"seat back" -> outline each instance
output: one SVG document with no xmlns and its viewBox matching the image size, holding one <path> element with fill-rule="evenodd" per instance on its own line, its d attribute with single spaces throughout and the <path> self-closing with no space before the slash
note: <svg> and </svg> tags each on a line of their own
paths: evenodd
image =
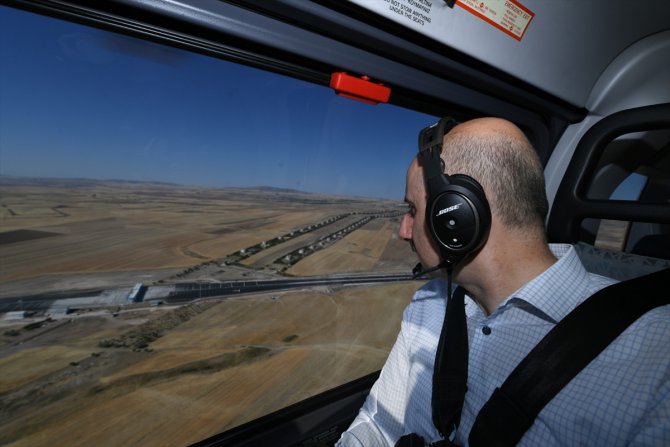
<svg viewBox="0 0 670 447">
<path fill-rule="evenodd" d="M 613 251 L 592 246 L 581 241 L 574 245 L 577 252 L 586 269 L 590 272 L 622 281 L 634 278 L 670 267 L 670 260 L 663 259 L 627 253 Z"/>
</svg>

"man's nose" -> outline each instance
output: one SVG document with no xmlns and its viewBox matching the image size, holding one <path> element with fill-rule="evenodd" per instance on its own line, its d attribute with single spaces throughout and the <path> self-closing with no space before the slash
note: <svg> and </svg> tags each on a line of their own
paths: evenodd
<svg viewBox="0 0 670 447">
<path fill-rule="evenodd" d="M 400 224 L 399 233 L 399 237 L 410 242 L 412 238 L 412 230 L 413 218 L 407 212 L 403 217 Z"/>
</svg>

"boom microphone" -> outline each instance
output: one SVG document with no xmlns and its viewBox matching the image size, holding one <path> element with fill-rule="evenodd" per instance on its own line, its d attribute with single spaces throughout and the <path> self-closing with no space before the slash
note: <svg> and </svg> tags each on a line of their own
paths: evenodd
<svg viewBox="0 0 670 447">
<path fill-rule="evenodd" d="M 417 263 L 415 267 L 413 268 L 412 273 L 412 279 L 416 279 L 424 275 L 425 274 L 433 272 L 446 267 L 447 266 L 447 262 L 441 261 L 437 266 L 429 268 L 430 269 L 424 270 L 423 271 L 423 267 L 421 263 Z"/>
</svg>

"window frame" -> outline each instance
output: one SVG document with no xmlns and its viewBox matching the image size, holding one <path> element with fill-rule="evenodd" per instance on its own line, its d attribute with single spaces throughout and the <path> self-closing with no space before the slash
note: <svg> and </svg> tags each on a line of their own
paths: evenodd
<svg viewBox="0 0 670 447">
<path fill-rule="evenodd" d="M 670 224 L 670 214 L 667 203 L 646 203 L 623 200 L 613 200 L 588 198 L 588 190 L 602 155 L 608 144 L 617 137 L 629 133 L 670 128 L 670 104 L 657 104 L 617 112 L 604 118 L 591 127 L 580 140 L 577 146 L 555 197 L 548 221 L 548 235 L 551 242 L 575 243 L 582 240 L 592 244 L 592 237 L 581 230 L 581 222 L 587 218 L 594 218 L 624 221 Z"/>
</svg>

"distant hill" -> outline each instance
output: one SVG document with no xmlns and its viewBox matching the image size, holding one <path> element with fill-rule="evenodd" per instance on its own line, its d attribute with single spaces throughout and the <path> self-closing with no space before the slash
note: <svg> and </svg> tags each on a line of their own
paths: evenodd
<svg viewBox="0 0 670 447">
<path fill-rule="evenodd" d="M 138 181 L 130 180 L 108 179 L 69 178 L 41 177 L 26 177 L 18 176 L 0 175 L 0 185 L 5 186 L 48 186 L 69 187 L 73 188 L 82 187 L 92 187 L 111 184 L 122 185 L 151 185 L 173 187 L 182 187 L 184 186 L 174 183 L 155 181 Z"/>
<path fill-rule="evenodd" d="M 295 189 L 277 187 L 265 185 L 258 186 L 212 187 L 188 185 L 158 181 L 146 181 L 111 179 L 65 178 L 37 177 L 29 177 L 0 175 L 0 186 L 11 187 L 11 186 L 24 187 L 28 186 L 50 188 L 102 188 L 100 187 L 131 189 L 137 192 L 143 191 L 150 194 L 152 189 L 161 194 L 166 193 L 166 189 L 180 191 L 180 196 L 192 194 L 211 196 L 221 194 L 238 196 L 242 199 L 252 201 L 290 201 L 294 200 L 309 203 L 361 203 L 366 202 L 397 203 L 397 200 L 382 199 L 360 196 L 349 196 L 303 191 Z"/>
</svg>

